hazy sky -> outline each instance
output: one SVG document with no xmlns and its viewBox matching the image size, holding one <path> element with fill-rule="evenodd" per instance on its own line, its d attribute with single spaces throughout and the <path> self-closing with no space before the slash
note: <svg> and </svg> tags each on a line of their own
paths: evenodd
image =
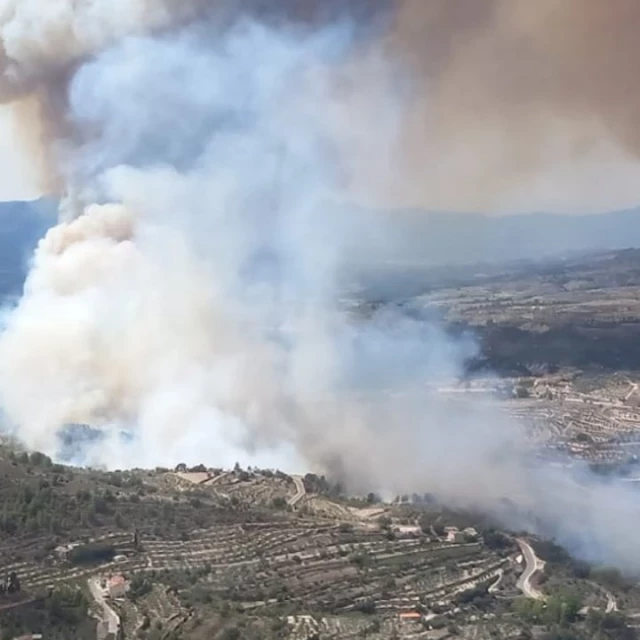
<svg viewBox="0 0 640 640">
<path fill-rule="evenodd" d="M 436 210 L 449 210 L 480 211 L 484 213 L 527 213 L 537 211 L 573 214 L 596 213 L 636 207 L 640 204 L 640 162 L 606 139 L 578 160 L 559 153 L 558 157 L 533 176 L 521 181 L 519 188 L 506 199 L 491 200 L 491 205 L 479 200 L 476 207 L 470 206 L 469 196 L 473 195 L 475 183 L 462 173 L 459 166 L 449 166 L 445 156 L 436 167 L 423 166 L 424 175 L 436 173 L 447 183 L 455 182 L 467 196 L 462 202 L 451 199 L 449 189 L 442 195 L 435 189 L 426 193 L 412 193 L 411 189 L 397 191 L 384 200 L 362 203 L 373 207 L 422 208 Z M 10 107 L 0 105 L 0 201 L 31 200 L 40 196 L 35 172 L 30 166 L 32 161 L 18 135 Z M 470 144 L 466 154 L 470 160 L 484 157 L 480 150 Z"/>
<path fill-rule="evenodd" d="M 0 107 L 0 201 L 32 199 L 39 196 L 32 172 L 30 172 L 29 163 L 16 132 L 9 107 Z"/>
<path fill-rule="evenodd" d="M 330 81 L 334 95 L 326 115 L 327 135 L 339 162 L 346 199 L 374 207 L 498 213 L 541 211 L 583 213 L 634 207 L 640 205 L 640 93 L 636 65 L 639 54 L 640 3 L 636 0 L 538 0 L 534 2 L 502 0 L 280 0 L 274 19 L 287 13 L 295 20 L 317 15 L 314 8 L 343 5 L 350 7 L 394 7 L 381 38 L 356 38 L 355 47 Z M 22 107 L 21 129 L 32 134 L 34 125 L 47 135 L 42 145 L 34 134 L 27 142 L 37 155 L 39 174 L 21 151 L 10 123 L 0 108 L 0 200 L 37 196 L 36 183 L 61 192 L 65 181 L 51 155 L 52 141 L 72 134 L 80 145 L 86 133 L 71 116 L 98 118 L 89 128 L 99 131 L 102 106 L 93 89 L 76 93 L 75 107 L 66 103 L 82 62 L 121 37 L 196 18 L 203 6 L 234 5 L 203 0 L 127 0 L 115 20 L 111 0 L 0 0 L 15 10 L 0 12 L 0 102 L 29 98 L 31 109 Z M 265 17 L 263 0 L 247 1 L 241 7 L 257 7 Z M 315 87 L 304 99 L 315 105 Z M 335 52 L 345 44 L 341 29 Z M 126 123 L 127 117 L 120 108 L 117 117 Z"/>
</svg>

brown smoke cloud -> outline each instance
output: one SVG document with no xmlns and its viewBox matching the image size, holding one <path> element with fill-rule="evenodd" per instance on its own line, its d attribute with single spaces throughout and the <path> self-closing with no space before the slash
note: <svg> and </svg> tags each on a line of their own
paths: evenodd
<svg viewBox="0 0 640 640">
<path fill-rule="evenodd" d="M 634 162 L 640 152 L 640 84 L 637 80 L 636 63 L 640 50 L 637 34 L 640 27 L 640 4 L 632 0 L 535 0 L 397 0 L 397 12 L 387 44 L 391 53 L 410 66 L 410 105 L 399 153 L 406 178 L 398 182 L 398 189 L 413 192 L 417 201 L 424 197 L 421 189 L 433 189 L 447 197 L 454 188 L 464 192 L 461 205 L 494 206 L 524 180 L 531 180 L 546 168 L 603 156 L 603 148 L 619 147 L 619 156 L 632 155 Z M 447 173 L 454 179 L 445 180 Z"/>
<path fill-rule="evenodd" d="M 4 0 L 0 5 L 0 103 L 14 103 L 13 114 L 24 147 L 31 157 L 39 188 L 45 193 L 61 195 L 66 187 L 60 164 L 65 145 L 77 143 L 79 132 L 73 130 L 69 123 L 67 98 L 69 83 L 77 67 L 87 58 L 124 37 L 154 32 L 189 22 L 214 3 L 207 0 L 121 0 L 114 2 L 83 0 L 66 0 L 54 3 L 43 0 Z"/>
<path fill-rule="evenodd" d="M 401 90 L 403 112 L 393 159 L 370 166 L 371 153 L 351 166 L 355 184 L 376 182 L 381 186 L 372 197 L 377 203 L 474 210 L 517 209 L 526 197 L 548 204 L 576 201 L 576 192 L 584 193 L 577 206 L 593 201 L 595 208 L 606 208 L 610 195 L 597 196 L 616 175 L 615 190 L 623 203 L 635 199 L 635 171 L 619 173 L 621 165 L 635 164 L 640 148 L 640 91 L 635 68 L 640 47 L 636 35 L 640 26 L 640 5 L 633 0 L 457 0 L 295 1 L 251 0 L 240 5 L 224 0 L 159 1 L 139 0 L 112 2 L 79 1 L 52 4 L 41 0 L 6 0 L 0 8 L 0 102 L 19 100 L 17 110 L 26 145 L 31 149 L 43 192 L 61 192 L 65 186 L 56 161 L 77 132 L 69 130 L 66 109 L 67 84 L 77 63 L 124 36 L 171 28 L 206 13 L 224 24 L 247 14 L 272 22 L 310 25 L 348 14 L 361 26 L 376 26 L 362 42 L 358 56 L 367 92 L 357 91 L 355 111 L 365 95 L 384 102 L 389 88 L 370 76 L 370 57 L 386 56 L 405 80 Z M 370 123 L 371 149 L 377 148 L 375 121 Z M 593 175 L 602 175 L 602 184 L 594 185 Z"/>
<path fill-rule="evenodd" d="M 58 168 L 56 153 L 59 144 L 73 138 L 73 130 L 68 126 L 65 118 L 66 110 L 66 82 L 48 82 L 46 85 L 20 99 L 12 105 L 13 122 L 24 150 L 30 159 L 32 171 L 37 182 L 37 188 L 44 194 L 62 195 L 65 190 L 65 181 Z"/>
</svg>

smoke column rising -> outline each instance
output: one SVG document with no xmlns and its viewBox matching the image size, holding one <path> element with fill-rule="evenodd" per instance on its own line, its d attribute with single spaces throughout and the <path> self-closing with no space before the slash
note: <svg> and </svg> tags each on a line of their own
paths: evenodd
<svg viewBox="0 0 640 640">
<path fill-rule="evenodd" d="M 39 2 L 0 5 L 0 31 L 5 54 L 3 100 L 32 99 L 47 107 L 38 115 L 56 142 L 46 157 L 49 173 L 73 188 L 88 205 L 79 216 L 69 215 L 40 242 L 21 302 L 7 313 L 0 343 L 0 399 L 16 434 L 29 446 L 55 453 L 65 424 L 86 423 L 100 430 L 106 440 L 85 449 L 83 461 L 115 467 L 204 462 L 227 466 L 237 461 L 297 470 L 309 467 L 339 475 L 354 488 L 398 493 L 432 491 L 453 504 L 488 509 L 516 525 L 541 526 L 586 557 L 640 569 L 632 544 L 638 525 L 633 493 L 615 484 L 603 485 L 586 473 L 581 487 L 566 472 L 533 462 L 520 428 L 499 414 L 490 401 L 449 400 L 434 387 L 459 375 L 475 348 L 472 340 L 449 339 L 435 324 L 382 311 L 367 321 L 346 314 L 340 304 L 342 276 L 362 231 L 342 204 L 356 182 L 377 198 L 378 178 L 406 159 L 396 144 L 406 133 L 403 117 L 417 105 L 397 66 L 402 57 L 384 55 L 347 19 L 314 27 L 248 19 L 224 21 L 220 13 L 204 11 L 206 4 L 146 3 L 125 2 L 116 22 L 99 11 L 102 3 L 55 4 L 56 12 L 38 14 Z M 519 507 L 506 509 L 504 497 Z M 436 14 L 438 25 L 449 13 Z"/>
<path fill-rule="evenodd" d="M 335 276 L 346 239 L 346 227 L 334 212 L 340 166 L 330 139 L 339 122 L 331 113 L 336 69 L 351 43 L 350 27 L 332 27 L 304 40 L 293 32 L 278 33 L 245 21 L 211 44 L 209 22 L 153 38 L 129 38 L 79 67 L 69 88 L 67 120 L 75 131 L 92 131 L 65 156 L 72 175 L 98 200 L 122 203 L 89 207 L 81 217 L 59 224 L 40 244 L 21 304 L 8 320 L 2 344 L 4 406 L 29 445 L 51 450 L 57 446 L 57 433 L 66 423 L 87 422 L 115 435 L 115 449 L 96 449 L 97 461 L 115 464 L 114 454 L 130 456 L 126 463 L 190 460 L 208 450 L 228 464 L 248 448 L 320 447 L 316 436 L 325 418 L 343 419 L 360 372 L 346 363 L 358 333 L 337 314 Z M 116 443 L 121 430 L 133 430 L 136 440 L 122 453 Z M 36 392 L 39 403 L 28 401 Z"/>
</svg>

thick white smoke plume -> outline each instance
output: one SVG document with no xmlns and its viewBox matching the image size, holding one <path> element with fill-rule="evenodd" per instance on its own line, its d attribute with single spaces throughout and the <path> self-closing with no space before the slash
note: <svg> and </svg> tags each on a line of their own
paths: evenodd
<svg viewBox="0 0 640 640">
<path fill-rule="evenodd" d="M 520 429 L 496 412 L 490 403 L 448 400 L 434 388 L 461 373 L 465 359 L 474 353 L 473 340 L 453 340 L 431 323 L 382 312 L 367 320 L 347 312 L 342 301 L 345 269 L 362 233 L 342 202 L 353 163 L 393 171 L 392 143 L 402 111 L 401 94 L 387 94 L 395 74 L 389 60 L 368 58 L 364 69 L 351 58 L 354 35 L 350 24 L 341 23 L 305 32 L 242 20 L 224 28 L 207 20 L 168 30 L 175 17 L 188 22 L 183 2 L 121 2 L 122 9 L 102 16 L 99 3 L 49 3 L 50 12 L 37 16 L 38 2 L 0 4 L 0 31 L 7 59 L 4 80 L 17 95 L 51 94 L 50 79 L 64 70 L 61 152 L 59 170 L 89 204 L 79 216 L 68 216 L 40 242 L 21 302 L 6 314 L 0 345 L 0 399 L 11 428 L 29 446 L 56 454 L 68 424 L 88 424 L 104 437 L 82 449 L 82 461 L 115 467 L 199 463 L 228 466 L 236 462 L 333 472 L 356 487 L 398 493 L 431 491 L 452 502 L 496 511 L 512 523 L 541 526 L 588 557 L 640 566 L 640 556 L 629 557 L 638 517 L 627 513 L 634 496 L 614 485 L 579 485 L 564 472 L 534 465 Z M 376 125 L 375 149 L 364 132 L 364 124 Z"/>
<path fill-rule="evenodd" d="M 58 146 L 64 136 L 68 142 L 76 135 L 67 122 L 67 89 L 69 80 L 78 65 L 92 55 L 124 37 L 157 31 L 193 18 L 210 3 L 205 0 L 135 0 L 120 2 L 97 0 L 56 0 L 49 2 L 38 0 L 0 0 L 0 103 L 13 103 L 17 122 L 21 127 L 23 139 L 33 158 L 34 171 L 38 176 L 42 189 L 48 192 L 61 192 L 65 186 L 60 170 L 52 161 L 61 154 Z"/>
<path fill-rule="evenodd" d="M 290 467 L 298 456 L 331 465 L 342 449 L 366 436 L 369 407 L 360 397 L 398 380 L 397 373 L 413 358 L 413 368 L 425 375 L 425 365 L 414 349 L 428 350 L 454 373 L 448 347 L 435 338 L 419 346 L 419 326 L 392 329 L 371 327 L 369 336 L 339 311 L 337 281 L 341 261 L 358 234 L 337 214 L 342 158 L 334 152 L 347 123 L 334 97 L 349 74 L 340 66 L 352 38 L 348 27 L 335 27 L 304 39 L 292 32 L 278 33 L 247 21 L 213 42 L 206 24 L 155 37 L 126 39 L 76 70 L 69 92 L 71 128 L 92 131 L 65 157 L 67 171 L 85 187 L 84 197 L 120 204 L 89 206 L 81 217 L 63 222 L 40 243 L 20 306 L 9 316 L 0 349 L 2 392 L 5 410 L 28 445 L 50 451 L 59 446 L 59 432 L 69 423 L 88 423 L 109 434 L 111 446 L 96 445 L 91 460 L 111 465 L 198 462 L 204 457 L 228 465 L 252 449 L 263 464 L 265 448 L 271 460 Z M 337 446 L 323 435 L 327 423 L 336 425 L 345 441 Z M 362 357 L 370 359 L 371 372 L 361 365 Z M 129 434 L 126 448 L 120 441 L 122 432 Z"/>
<path fill-rule="evenodd" d="M 198 9 L 198 1 L 168 0 L 128 0 L 124 2 L 108 2 L 92 0 L 58 0 L 50 3 L 39 0 L 4 0 L 0 5 L 0 35 L 3 45 L 4 63 L 3 86 L 7 92 L 11 83 L 15 92 L 25 93 L 36 85 L 48 79 L 47 75 L 100 50 L 125 36 L 145 33 L 151 30 L 169 26 L 179 20 L 193 17 Z"/>
</svg>

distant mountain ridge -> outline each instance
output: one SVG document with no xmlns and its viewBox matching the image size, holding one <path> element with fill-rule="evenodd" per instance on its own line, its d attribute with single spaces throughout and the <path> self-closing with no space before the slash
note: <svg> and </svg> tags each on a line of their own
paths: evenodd
<svg viewBox="0 0 640 640">
<path fill-rule="evenodd" d="M 416 210 L 403 210 L 373 213 L 379 220 L 378 228 L 374 225 L 369 242 L 365 242 L 361 254 L 373 247 L 378 249 L 376 258 L 393 262 L 428 265 L 465 264 L 542 259 L 571 253 L 640 247 L 640 208 L 600 214 L 580 215 L 562 215 L 550 213 L 519 214 L 499 217 L 480 214 L 432 212 Z M 358 215 L 363 221 L 363 228 L 368 228 L 365 218 L 373 214 L 359 211 Z"/>
<path fill-rule="evenodd" d="M 342 212 L 352 232 L 353 243 L 348 252 L 350 262 L 364 266 L 365 277 L 385 279 L 386 273 L 400 286 L 404 272 L 414 281 L 425 268 L 507 262 L 517 260 L 541 260 L 565 254 L 640 247 L 640 208 L 601 214 L 574 216 L 545 213 L 522 214 L 498 217 L 474 213 L 432 212 L 415 210 L 377 211 L 349 208 Z M 51 199 L 42 199 L 30 202 L 0 202 L 0 297 L 20 295 L 28 268 L 28 264 L 38 241 L 57 220 L 57 202 Z"/>
</svg>

